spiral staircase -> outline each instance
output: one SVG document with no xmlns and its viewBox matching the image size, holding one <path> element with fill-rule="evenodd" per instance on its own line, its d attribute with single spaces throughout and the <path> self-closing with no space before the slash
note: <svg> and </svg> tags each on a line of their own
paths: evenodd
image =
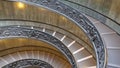
<svg viewBox="0 0 120 68">
<path fill-rule="evenodd" d="M 78 24 L 74 23 L 77 22 L 71 19 L 73 17 L 72 12 L 73 12 L 73 14 L 77 11 L 75 10 L 74 10 L 70 13 L 68 14 L 72 17 L 70 19 L 68 15 L 62 14 L 62 11 L 57 11 L 53 9 L 51 9 L 52 5 L 48 5 L 50 3 L 49 2 L 53 4 L 55 0 L 42 0 L 38 3 L 39 0 L 20 0 L 20 2 L 24 2 L 25 7 L 24 9 L 20 9 L 17 5 L 19 1 L 19 0 L 7 0 L 9 1 L 1 1 L 0 4 L 0 11 L 2 11 L 0 16 L 0 67 L 3 68 L 50 68 L 49 64 L 50 66 L 51 64 L 51 68 L 106 68 L 104 67 L 113 68 L 119 68 L 120 66 L 118 59 L 120 57 L 119 52 L 120 36 L 113 30 L 106 26 L 100 22 L 84 14 L 80 15 L 83 23 L 84 21 L 92 23 L 96 27 L 92 27 L 95 28 L 99 32 L 97 37 L 100 37 L 101 42 L 99 42 L 101 46 L 97 46 L 96 42 L 92 41 L 93 39 L 94 41 L 94 37 L 90 37 L 95 35 L 89 35 L 89 31 L 87 34 L 87 30 Z M 57 10 L 60 10 L 64 5 L 63 3 L 62 7 L 58 6 L 57 8 L 61 8 Z M 23 60 L 30 60 L 33 62 L 26 62 Z M 62 2 L 57 1 L 56 4 L 58 5 Z M 41 2 L 46 3 L 42 5 Z M 45 63 L 43 64 L 38 64 L 40 63 Z M 47 3 L 48 6 L 46 6 Z M 18 2 L 13 2 L 16 1 Z M 38 4 L 40 3 L 41 5 Z M 75 19 L 78 20 L 80 19 Z M 101 44 L 103 43 L 104 45 Z M 57 46 L 60 45 L 62 46 Z M 103 48 L 104 50 L 101 49 Z M 31 66 L 33 67 L 28 67 Z"/>
</svg>

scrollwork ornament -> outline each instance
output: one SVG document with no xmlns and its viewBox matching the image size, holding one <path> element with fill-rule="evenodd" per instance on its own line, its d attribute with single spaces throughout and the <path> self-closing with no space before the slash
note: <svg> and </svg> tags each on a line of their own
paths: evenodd
<svg viewBox="0 0 120 68">
<path fill-rule="evenodd" d="M 31 29 L 27 27 L 23 26 L 18 27 L 16 26 L 8 26 L 6 27 L 0 27 L 1 30 L 0 31 L 1 32 L 3 33 L 0 33 L 0 39 L 7 38 L 11 38 L 16 37 L 20 38 L 18 37 L 22 38 L 20 37 L 25 38 L 30 38 L 44 41 L 51 44 L 62 52 L 66 57 L 69 61 L 73 67 L 74 68 L 76 68 L 76 64 L 75 60 L 73 56 L 67 47 L 59 40 L 53 36 L 41 31 L 37 30 L 36 30 L 35 26 L 34 29 Z"/>
<path fill-rule="evenodd" d="M 53 66 L 46 62 L 41 60 L 33 59 L 22 59 L 24 60 L 19 60 L 6 65 L 1 68 L 27 68 L 32 67 L 35 68 L 33 67 L 40 68 L 53 68 Z"/>
<path fill-rule="evenodd" d="M 96 28 L 84 15 L 80 12 L 76 10 L 75 9 L 68 6 L 64 4 L 58 0 L 13 0 L 15 1 L 19 1 L 27 3 L 29 2 L 29 4 L 35 5 L 35 4 L 46 8 L 46 7 L 59 13 L 62 14 L 67 17 L 71 20 L 75 22 L 74 23 L 78 25 L 79 27 L 83 29 L 86 34 L 88 34 L 88 36 L 93 44 L 95 48 L 96 51 L 97 65 L 98 68 L 105 68 L 106 66 L 106 54 L 105 47 L 103 43 L 99 33 L 98 32 Z M 7 32 L 6 35 L 9 35 Z M 102 60 L 101 58 L 102 56 Z M 73 68 L 75 68 L 74 66 Z M 98 43 L 100 44 L 97 44 Z"/>
</svg>

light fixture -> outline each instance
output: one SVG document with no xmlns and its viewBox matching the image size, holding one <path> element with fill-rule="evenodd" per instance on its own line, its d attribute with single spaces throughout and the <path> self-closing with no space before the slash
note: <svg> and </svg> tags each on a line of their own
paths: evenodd
<svg viewBox="0 0 120 68">
<path fill-rule="evenodd" d="M 25 8 L 25 4 L 21 2 L 18 2 L 17 5 L 17 7 L 21 9 Z"/>
</svg>

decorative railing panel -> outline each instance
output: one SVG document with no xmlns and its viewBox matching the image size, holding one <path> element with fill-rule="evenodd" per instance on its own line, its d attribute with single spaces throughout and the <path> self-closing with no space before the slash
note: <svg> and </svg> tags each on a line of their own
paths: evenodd
<svg viewBox="0 0 120 68">
<path fill-rule="evenodd" d="M 106 12 L 103 12 L 103 13 L 99 11 L 89 7 L 87 4 L 87 6 L 76 2 L 73 0 L 59 0 L 62 2 L 72 7 L 85 14 L 96 19 L 97 20 L 109 27 L 115 31 L 116 31 L 116 34 L 117 32 L 119 36 L 120 34 L 120 23 L 112 18 L 110 18 L 107 14 L 103 14 Z M 76 8 L 76 6 L 77 6 L 77 7 Z"/>
<path fill-rule="evenodd" d="M 70 19 L 71 20 L 81 28 L 84 30 L 84 31 L 88 36 L 93 44 L 96 54 L 97 64 L 97 68 L 105 68 L 106 64 L 106 52 L 105 47 L 98 32 L 96 28 L 83 14 L 76 10 L 62 3 L 57 0 L 9 0 L 12 1 L 17 1 L 22 2 L 33 5 L 38 6 L 40 6 L 48 9 L 63 15 Z M 75 68 L 74 65 L 73 68 Z M 33 35 L 34 37 L 34 34 Z"/>
<path fill-rule="evenodd" d="M 0 27 L 0 39 L 9 38 L 18 38 L 16 37 L 21 38 L 21 37 L 24 38 L 28 38 L 35 39 L 39 40 L 44 41 L 51 44 L 62 52 L 66 57 L 71 64 L 73 68 L 77 68 L 77 66 L 75 62 L 75 60 L 73 56 L 67 47 L 59 40 L 53 36 L 50 35 L 44 32 L 37 30 L 34 28 L 35 29 L 30 29 L 30 27 L 20 26 L 21 27 L 15 26 L 8 26 L 4 27 Z"/>
<path fill-rule="evenodd" d="M 24 59 L 22 60 L 16 61 L 12 63 L 6 65 L 1 68 L 53 68 L 53 66 L 46 62 L 41 60 L 33 59 Z"/>
</svg>

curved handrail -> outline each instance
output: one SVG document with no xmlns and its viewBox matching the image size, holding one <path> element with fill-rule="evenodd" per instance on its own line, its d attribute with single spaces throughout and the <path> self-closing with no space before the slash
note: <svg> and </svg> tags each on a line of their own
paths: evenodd
<svg viewBox="0 0 120 68">
<path fill-rule="evenodd" d="M 31 5 L 44 7 L 45 8 L 60 14 L 66 17 L 78 26 L 83 29 L 83 30 L 89 38 L 93 45 L 96 53 L 97 64 L 97 68 L 105 68 L 106 66 L 106 55 L 107 57 L 106 53 L 106 49 L 103 43 L 99 33 L 96 28 L 91 22 L 91 21 L 88 20 L 88 18 L 86 18 L 83 14 L 76 10 L 68 6 L 57 0 L 9 0 L 12 1 L 23 2 Z"/>
<path fill-rule="evenodd" d="M 119 23 L 106 15 L 103 14 L 98 11 L 83 5 L 69 0 L 63 0 L 70 3 L 71 3 L 75 5 L 77 5 L 81 7 L 91 11 L 93 13 L 92 16 L 94 13 L 98 13 L 96 14 L 103 17 L 101 18 L 105 18 L 105 22 L 103 19 L 99 18 L 99 19 L 96 17 L 91 16 L 91 15 L 84 12 L 84 11 L 83 9 L 83 13 L 85 13 L 85 14 L 94 18 L 98 20 L 102 23 L 109 27 L 110 28 L 118 33 L 118 35 L 120 35 L 120 31 L 117 29 L 113 27 L 108 24 L 105 23 L 106 20 L 107 22 L 107 20 L 113 23 L 110 24 L 115 23 L 112 25 L 116 25 L 120 27 L 120 23 Z M 62 2 L 62 1 L 61 0 L 61 2 Z M 81 9 L 81 11 L 82 11 L 82 10 Z"/>
<path fill-rule="evenodd" d="M 1 55 L 0 56 L 1 58 L 10 54 L 13 54 L 19 52 L 33 51 L 45 52 L 51 54 L 57 55 L 59 57 L 63 60 L 64 60 L 68 63 L 69 63 L 65 57 L 61 56 L 61 53 L 58 51 L 54 49 L 52 49 L 48 47 L 39 46 L 31 45 L 24 45 L 26 46 L 21 46 L 9 48 L 2 50 L 0 50 L 0 53 L 6 51 L 8 53 Z M 8 50 L 13 50 L 13 49 L 16 50 L 11 52 Z M 33 48 L 32 50 L 30 49 Z M 22 59 L 17 59 L 20 60 Z M 28 59 L 27 57 L 26 59 Z M 35 48 L 35 49 L 34 50 L 34 48 Z M 42 49 L 41 50 L 41 48 L 42 48 Z M 54 52 L 55 52 L 55 53 L 54 54 Z M 34 59 L 34 58 L 33 57 L 33 59 Z M 5 64 L 5 66 L 6 66 L 6 65 Z M 13 68 L 13 67 L 12 66 L 12 68 Z"/>
<path fill-rule="evenodd" d="M 43 41 L 52 45 L 61 51 L 61 53 L 63 53 L 66 57 L 72 66 L 73 68 L 77 68 L 76 62 L 72 54 L 69 50 L 61 41 L 54 37 L 44 32 L 37 30 L 36 28 L 32 29 L 28 28 L 24 26 L 19 27 L 17 26 L 3 26 L 5 27 L 0 27 L 0 39 L 9 38 L 22 38 L 20 37 L 24 38 L 28 38 L 35 39 L 42 41 Z"/>
<path fill-rule="evenodd" d="M 29 68 L 30 67 L 31 68 L 33 66 L 33 68 L 34 68 L 34 66 L 39 66 L 41 68 L 54 68 L 52 65 L 47 62 L 44 61 L 39 59 L 21 59 L 23 60 L 18 60 L 8 64 L 2 67 L 3 68 L 19 68 L 17 67 L 22 68 Z"/>
<path fill-rule="evenodd" d="M 38 24 L 41 23 L 47 25 L 49 25 L 53 27 L 58 28 L 65 31 L 65 32 L 69 32 L 67 33 L 71 34 L 85 43 L 85 44 L 82 44 L 82 46 L 86 44 L 86 45 L 89 45 L 92 50 L 93 48 L 93 47 L 85 41 L 83 40 L 79 37 L 73 33 L 66 29 L 64 29 L 58 26 L 52 25 L 47 23 L 36 21 L 29 20 L 19 19 L 0 19 L 0 21 L 16 21 L 29 22 L 33 22 Z M 14 25 L 17 26 L 23 26 L 23 25 Z M 34 25 L 35 27 L 40 28 L 38 26 Z M 70 38 L 69 35 L 68 37 Z M 26 26 L 25 24 L 24 27 L 25 26 Z M 49 30 L 51 30 L 50 28 Z M 29 25 L 27 25 L 27 26 L 28 26 Z M 60 33 L 61 33 L 61 32 L 60 31 Z M 80 42 L 79 41 L 79 43 L 80 43 Z M 95 58 L 95 55 L 94 56 Z"/>
</svg>

